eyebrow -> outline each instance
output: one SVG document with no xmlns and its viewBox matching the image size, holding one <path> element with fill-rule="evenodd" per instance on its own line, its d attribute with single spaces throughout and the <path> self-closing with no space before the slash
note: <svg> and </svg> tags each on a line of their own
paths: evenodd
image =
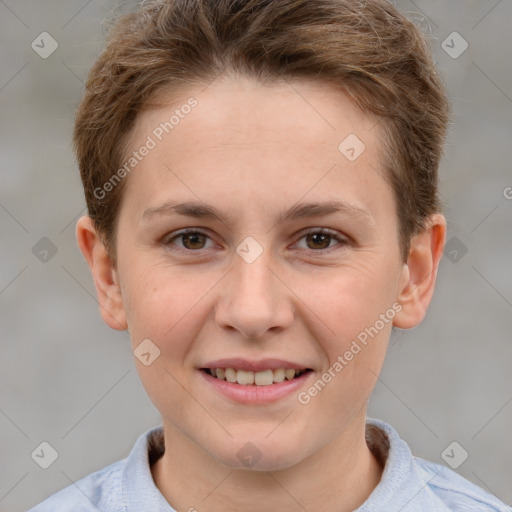
<svg viewBox="0 0 512 512">
<path fill-rule="evenodd" d="M 371 225 L 375 225 L 373 217 L 368 210 L 364 209 L 352 204 L 342 201 L 329 201 L 321 203 L 315 202 L 299 203 L 286 210 L 281 212 L 278 217 L 277 223 L 298 219 L 324 216 L 336 213 L 340 213 Z M 196 218 L 207 219 L 215 219 L 225 224 L 229 224 L 228 220 L 225 215 L 216 208 L 205 203 L 193 201 L 185 202 L 178 202 L 170 201 L 158 206 L 145 210 L 142 215 L 142 219 L 146 221 L 159 216 L 178 215 Z"/>
</svg>

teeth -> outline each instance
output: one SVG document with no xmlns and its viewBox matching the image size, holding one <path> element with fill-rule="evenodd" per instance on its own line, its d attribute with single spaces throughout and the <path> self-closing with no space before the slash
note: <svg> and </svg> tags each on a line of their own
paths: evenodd
<svg viewBox="0 0 512 512">
<path fill-rule="evenodd" d="M 226 368 L 225 373 L 225 379 L 229 382 L 233 383 L 237 381 L 237 371 L 231 368 Z"/>
<path fill-rule="evenodd" d="M 251 385 L 264 386 L 282 382 L 286 379 L 291 380 L 295 377 L 300 375 L 306 370 L 294 369 L 288 369 L 280 368 L 272 370 L 272 369 L 256 372 L 242 370 L 238 370 L 231 368 L 213 368 L 208 370 L 209 374 L 221 380 L 225 380 L 231 383 L 237 383 L 241 385 Z"/>
<path fill-rule="evenodd" d="M 238 370 L 236 379 L 239 385 L 240 384 L 245 385 L 249 385 L 254 384 L 255 375 L 254 372 L 250 371 Z"/>
<path fill-rule="evenodd" d="M 286 369 L 285 371 L 285 375 L 286 379 L 290 380 L 294 378 L 295 374 L 295 370 L 293 369 Z"/>
<path fill-rule="evenodd" d="M 273 378 L 274 382 L 280 382 L 284 381 L 285 377 L 285 370 L 281 368 L 279 369 L 277 369 L 273 370 Z"/>
<path fill-rule="evenodd" d="M 269 385 L 273 383 L 273 371 L 270 369 L 265 371 L 255 372 L 254 375 L 254 381 L 256 385 Z"/>
</svg>

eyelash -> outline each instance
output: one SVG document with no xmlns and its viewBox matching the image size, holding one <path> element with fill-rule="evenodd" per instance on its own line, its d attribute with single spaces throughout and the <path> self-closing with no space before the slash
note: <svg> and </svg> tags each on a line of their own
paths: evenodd
<svg viewBox="0 0 512 512">
<path fill-rule="evenodd" d="M 349 244 L 348 239 L 340 236 L 334 231 L 327 228 L 310 228 L 307 232 L 303 233 L 299 240 L 311 235 L 319 234 L 322 235 L 327 235 L 338 242 L 340 242 L 335 246 L 324 249 L 299 249 L 302 251 L 311 252 L 319 255 L 322 253 L 329 253 L 333 250 L 338 250 Z M 162 241 L 163 245 L 174 251 L 180 252 L 191 253 L 202 251 L 206 249 L 198 249 L 196 250 L 183 248 L 175 246 L 173 248 L 173 241 L 186 235 L 195 234 L 203 235 L 210 239 L 207 233 L 199 229 L 193 228 L 188 228 L 171 235 L 173 236 L 166 236 Z"/>
</svg>

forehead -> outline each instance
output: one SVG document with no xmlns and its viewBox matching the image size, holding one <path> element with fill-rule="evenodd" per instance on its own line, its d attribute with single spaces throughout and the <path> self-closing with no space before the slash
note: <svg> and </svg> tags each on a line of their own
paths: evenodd
<svg viewBox="0 0 512 512">
<path fill-rule="evenodd" d="M 373 150 L 379 131 L 374 129 L 378 119 L 372 113 L 364 114 L 340 88 L 326 82 L 307 80 L 289 79 L 265 84 L 249 78 L 226 76 L 208 85 L 191 88 L 178 95 L 174 92 L 171 97 L 163 91 L 158 98 L 159 107 L 140 113 L 130 139 L 131 143 L 152 132 L 160 124 L 170 120 L 173 113 L 181 114 L 178 119 L 175 114 L 173 122 L 172 137 L 164 137 L 171 134 L 166 132 L 163 137 L 178 139 L 182 133 L 188 144 L 201 144 L 203 135 L 207 133 L 210 142 L 216 141 L 225 145 L 250 142 L 269 143 L 292 143 L 293 139 L 311 143 L 307 147 L 321 143 L 335 149 L 350 129 L 355 130 L 360 138 L 365 139 L 367 149 Z M 192 109 L 187 108 L 187 100 L 192 97 L 196 100 L 197 106 Z M 179 110 L 188 111 L 183 115 Z"/>
<path fill-rule="evenodd" d="M 151 139 L 155 145 L 130 174 L 125 195 L 136 191 L 140 209 L 167 200 L 171 189 L 181 199 L 193 200 L 212 199 L 222 202 L 236 203 L 245 210 L 264 206 L 273 200 L 292 204 L 308 194 L 308 200 L 335 199 L 344 194 L 351 197 L 352 203 L 376 202 L 371 190 L 382 195 L 382 187 L 387 187 L 381 171 L 383 158 L 376 118 L 363 114 L 341 90 L 330 84 L 307 81 L 284 81 L 267 85 L 245 78 L 226 78 L 207 86 L 191 88 L 181 97 L 168 102 L 161 96 L 161 107 L 140 113 L 130 137 L 128 156 Z"/>
</svg>

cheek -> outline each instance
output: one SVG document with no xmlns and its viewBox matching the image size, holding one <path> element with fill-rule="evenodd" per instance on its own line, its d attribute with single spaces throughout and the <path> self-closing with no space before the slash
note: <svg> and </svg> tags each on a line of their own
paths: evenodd
<svg viewBox="0 0 512 512">
<path fill-rule="evenodd" d="M 377 301 L 371 305 L 363 301 L 358 302 L 356 297 L 347 296 L 339 299 L 326 318 L 334 327 L 335 335 L 325 335 L 319 340 L 326 358 L 325 364 L 309 387 L 298 398 L 300 404 L 311 404 L 316 411 L 329 412 L 323 420 L 327 424 L 339 425 L 339 418 L 351 418 L 367 402 L 373 389 L 385 359 L 393 318 L 396 313 L 392 306 L 380 308 Z"/>
<path fill-rule="evenodd" d="M 212 287 L 216 280 L 206 275 L 190 278 L 179 272 L 177 267 L 166 265 L 142 265 L 132 267 L 123 292 L 126 298 L 124 302 L 130 334 L 134 345 L 147 338 L 151 339 L 163 353 L 172 352 L 175 358 L 180 353 L 184 353 L 201 327 L 201 321 L 197 317 L 202 313 L 201 301 Z"/>
<path fill-rule="evenodd" d="M 129 296 L 127 318 L 133 350 L 144 340 L 149 339 L 158 347 L 159 355 L 148 367 L 136 361 L 137 371 L 142 383 L 154 405 L 161 411 L 173 411 L 172 418 L 178 418 L 187 414 L 194 408 L 194 401 L 189 399 L 182 386 L 188 387 L 187 381 L 191 358 L 187 356 L 193 352 L 194 341 L 197 337 L 205 319 L 201 317 L 201 299 L 211 286 L 208 279 L 204 280 L 198 279 L 193 283 L 170 266 L 147 266 L 140 273 L 136 267 L 131 268 L 130 280 L 126 287 L 126 291 Z M 196 411 L 199 417 L 201 411 Z"/>
<path fill-rule="evenodd" d="M 379 319 L 379 315 L 391 308 L 394 297 L 393 278 L 392 273 L 389 268 L 380 267 L 374 264 L 365 266 L 361 262 L 356 265 L 345 265 L 341 267 L 327 270 L 322 274 L 318 273 L 316 276 L 306 275 L 301 279 L 294 278 L 294 289 L 299 297 L 304 297 L 304 304 L 314 312 L 319 322 L 323 327 L 323 337 L 335 339 L 335 344 L 341 341 L 345 342 L 355 337 L 367 327 L 371 326 Z"/>
<path fill-rule="evenodd" d="M 318 282 L 309 278 L 301 281 L 294 281 L 303 289 L 297 294 L 308 298 L 307 305 L 317 316 L 316 327 L 314 334 L 324 354 L 324 365 L 320 377 L 329 389 L 325 393 L 322 382 L 318 384 L 315 389 L 311 390 L 313 395 L 322 389 L 322 397 L 320 401 L 324 400 L 342 409 L 352 403 L 357 404 L 359 399 L 366 400 L 374 385 L 384 360 L 396 310 L 393 307 L 393 278 L 391 270 L 372 266 L 355 265 L 330 272 L 329 277 L 321 287 Z"/>
</svg>

